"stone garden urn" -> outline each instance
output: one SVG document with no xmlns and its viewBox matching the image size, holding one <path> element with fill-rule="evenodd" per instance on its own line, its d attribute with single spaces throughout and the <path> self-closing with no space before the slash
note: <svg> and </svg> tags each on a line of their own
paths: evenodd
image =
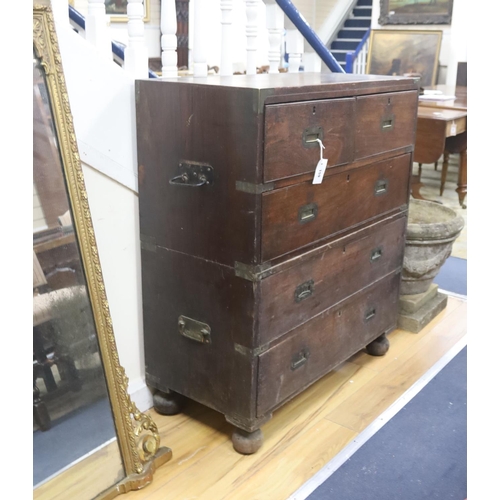
<svg viewBox="0 0 500 500">
<path fill-rule="evenodd" d="M 411 199 L 409 205 L 409 212 L 400 295 L 407 295 L 423 294 L 428 290 L 443 264 L 450 255 L 452 250 L 452 246 L 464 226 L 464 219 L 451 209 L 435 202 Z"/>
</svg>

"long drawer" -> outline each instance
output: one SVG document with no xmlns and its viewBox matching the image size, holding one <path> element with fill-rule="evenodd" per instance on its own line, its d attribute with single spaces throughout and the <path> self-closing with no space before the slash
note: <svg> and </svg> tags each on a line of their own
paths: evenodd
<svg viewBox="0 0 500 500">
<path fill-rule="evenodd" d="M 269 412 L 337 366 L 383 333 L 394 328 L 397 321 L 400 272 L 391 275 L 362 292 L 333 307 L 294 330 L 280 343 L 260 355 L 258 365 L 257 415 L 261 416 Z"/>
<path fill-rule="evenodd" d="M 260 304 L 258 312 L 259 336 L 258 345 L 262 345 L 275 339 L 341 301 L 400 268 L 404 252 L 406 221 L 406 214 L 402 214 L 372 225 L 351 235 L 338 239 L 311 252 L 309 256 L 303 256 L 284 271 L 267 277 L 260 282 Z"/>
<path fill-rule="evenodd" d="M 321 184 L 301 183 L 266 193 L 262 197 L 262 261 L 268 261 L 335 234 L 386 213 L 407 205 L 409 192 L 410 154 L 405 154 L 391 159 L 374 163 L 364 167 L 332 175 L 324 179 Z"/>
</svg>

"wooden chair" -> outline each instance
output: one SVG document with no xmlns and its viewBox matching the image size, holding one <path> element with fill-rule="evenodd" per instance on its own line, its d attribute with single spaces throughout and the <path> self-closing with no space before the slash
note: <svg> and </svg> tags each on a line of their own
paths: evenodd
<svg viewBox="0 0 500 500">
<path fill-rule="evenodd" d="M 46 400 L 68 390 L 79 390 L 81 386 L 81 381 L 74 361 L 71 356 L 61 350 L 56 340 L 57 336 L 52 321 L 57 315 L 60 308 L 64 308 L 64 303 L 80 296 L 86 295 L 86 290 L 84 286 L 78 286 L 63 288 L 56 290 L 50 290 L 47 285 L 47 280 L 35 252 L 33 251 L 33 399 L 33 411 L 34 421 L 43 432 L 51 428 L 51 420 L 47 406 Z M 37 383 L 38 379 L 42 379 L 47 391 L 47 395 L 43 397 Z M 52 371 L 55 364 L 62 379 L 57 382 Z"/>
</svg>

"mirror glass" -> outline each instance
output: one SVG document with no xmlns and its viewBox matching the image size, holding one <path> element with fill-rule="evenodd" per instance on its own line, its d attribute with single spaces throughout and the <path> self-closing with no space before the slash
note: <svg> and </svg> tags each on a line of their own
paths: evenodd
<svg viewBox="0 0 500 500">
<path fill-rule="evenodd" d="M 98 472 L 85 487 L 81 487 L 71 493 L 71 498 L 92 498 L 125 477 L 97 336 L 77 236 L 74 229 L 72 214 L 50 98 L 43 68 L 34 51 L 33 60 L 33 381 L 33 486 L 35 491 L 42 491 L 44 485 L 52 481 L 70 468 L 73 474 L 79 470 L 75 466 L 92 459 Z"/>
</svg>

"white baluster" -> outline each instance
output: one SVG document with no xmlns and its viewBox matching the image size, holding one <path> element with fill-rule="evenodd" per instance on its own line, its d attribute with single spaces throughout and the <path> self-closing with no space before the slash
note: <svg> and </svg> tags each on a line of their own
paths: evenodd
<svg viewBox="0 0 500 500">
<path fill-rule="evenodd" d="M 194 34 L 193 57 L 193 73 L 195 77 L 206 77 L 208 73 L 207 58 L 205 49 L 206 37 L 206 24 L 208 17 L 206 14 L 206 7 L 207 3 L 206 0 L 196 0 L 194 3 Z"/>
<path fill-rule="evenodd" d="M 169 78 L 178 76 L 177 61 L 177 38 L 176 34 L 177 30 L 177 22 L 176 5 L 175 0 L 161 0 L 161 30 L 162 34 L 161 39 L 161 45 L 162 53 L 161 57 L 162 63 L 162 77 Z"/>
<path fill-rule="evenodd" d="M 304 39 L 302 35 L 288 18 L 285 19 L 286 39 L 286 48 L 288 55 L 289 72 L 294 73 L 298 72 L 302 61 L 302 55 L 304 52 Z"/>
<path fill-rule="evenodd" d="M 246 6 L 246 16 L 247 20 L 246 25 L 247 47 L 247 64 L 246 73 L 250 75 L 256 74 L 257 70 L 257 39 L 258 27 L 257 23 L 258 11 L 258 5 L 261 0 L 245 0 Z"/>
<path fill-rule="evenodd" d="M 111 59 L 112 59 L 111 41 L 109 34 L 108 23 L 108 19 L 105 12 L 105 7 L 104 0 L 88 0 L 88 11 L 85 23 L 85 39 L 96 46 L 102 54 Z"/>
<path fill-rule="evenodd" d="M 284 29 L 284 14 L 281 8 L 276 4 L 275 0 L 264 0 L 266 7 L 266 26 L 268 30 L 269 44 L 268 61 L 269 59 L 269 73 L 279 73 L 279 69 L 281 61 L 281 55 L 282 41 Z"/>
<path fill-rule="evenodd" d="M 232 33 L 231 32 L 232 18 L 233 0 L 220 0 L 221 18 L 221 56 L 220 75 L 225 76 L 232 75 L 233 73 L 232 55 L 231 46 Z"/>
<path fill-rule="evenodd" d="M 124 61 L 124 69 L 137 79 L 148 78 L 148 68 L 149 64 L 147 47 L 145 42 L 144 33 L 144 11 L 143 0 L 128 0 L 127 10 L 128 20 L 128 43 L 125 50 Z"/>
</svg>

